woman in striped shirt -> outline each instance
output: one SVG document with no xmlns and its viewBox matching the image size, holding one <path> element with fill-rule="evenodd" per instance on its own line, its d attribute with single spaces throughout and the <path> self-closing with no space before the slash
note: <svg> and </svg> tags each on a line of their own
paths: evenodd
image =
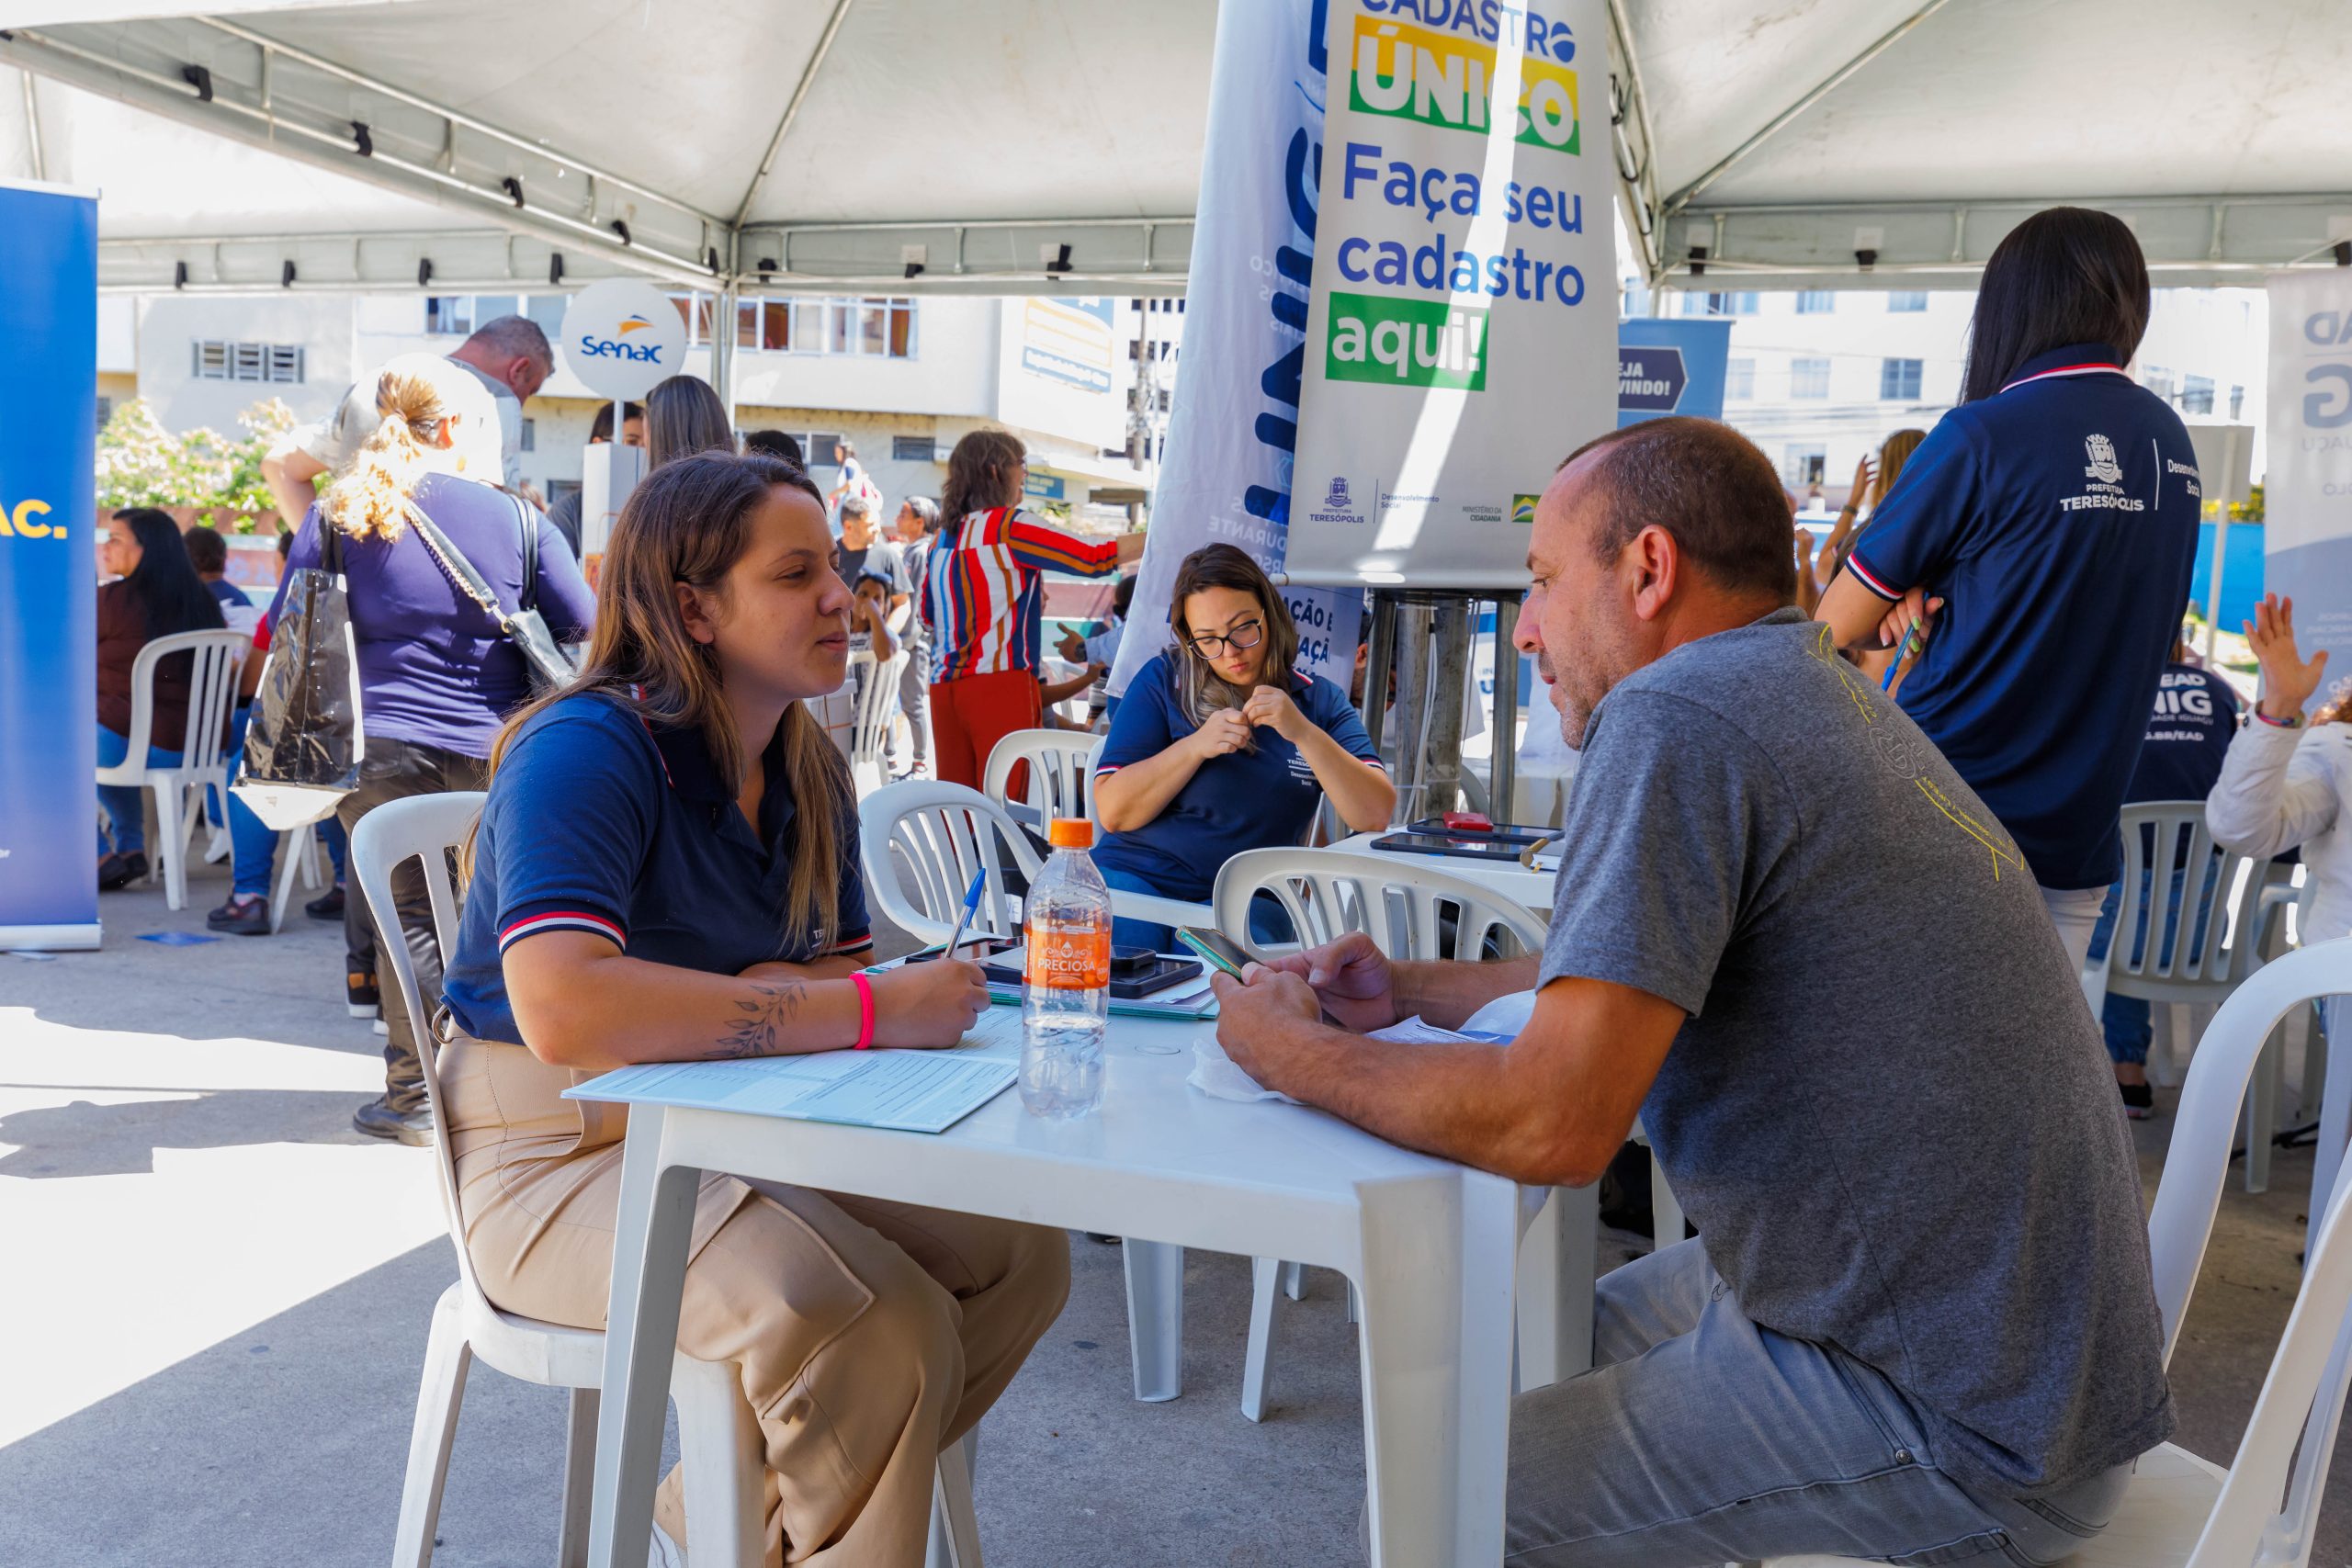
<svg viewBox="0 0 2352 1568">
<path fill-rule="evenodd" d="M 1042 722 L 1038 673 L 1042 637 L 1042 574 L 1050 570 L 1081 577 L 1107 577 L 1141 554 L 1141 533 L 1092 542 L 1064 534 L 1020 507 L 1027 472 L 1024 445 L 1007 432 L 982 429 L 964 435 L 951 456 L 941 502 L 942 528 L 926 564 L 919 605 L 932 648 L 930 705 L 938 778 L 979 789 L 991 750 L 1004 736 Z"/>
</svg>

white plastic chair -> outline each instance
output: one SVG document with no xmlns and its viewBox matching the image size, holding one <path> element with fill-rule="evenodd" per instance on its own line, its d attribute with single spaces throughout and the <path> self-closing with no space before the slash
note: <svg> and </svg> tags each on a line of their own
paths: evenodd
<svg viewBox="0 0 2352 1568">
<path fill-rule="evenodd" d="M 251 638 L 224 628 L 176 634 L 151 640 L 137 654 L 130 673 L 132 707 L 124 762 L 96 771 L 96 784 L 145 788 L 153 795 L 157 822 L 153 865 L 164 877 L 167 907 L 175 911 L 185 907 L 187 869 L 196 823 L 204 817 L 203 788 L 221 784 L 228 716 Z M 164 658 L 189 654 L 192 662 L 187 715 L 179 765 L 152 768 L 145 761 L 153 740 L 154 682 L 157 665 Z"/>
<path fill-rule="evenodd" d="M 992 750 L 984 773 L 983 794 L 1009 809 L 1017 804 L 1037 812 L 1041 821 L 1055 817 L 1093 817 L 1091 779 L 1094 761 L 1104 737 L 1048 728 L 1017 730 L 1002 738 Z M 1023 798 L 1016 804 L 1007 792 L 1013 769 L 1024 762 L 1029 764 Z"/>
<path fill-rule="evenodd" d="M 1498 940 L 1503 955 L 1541 950 L 1547 928 L 1533 913 L 1500 895 L 1436 868 L 1396 857 L 1302 848 L 1277 848 L 1246 852 L 1229 858 L 1218 875 L 1213 897 L 1217 928 L 1256 958 L 1270 955 L 1250 934 L 1250 905 L 1261 891 L 1280 901 L 1302 945 L 1319 945 L 1355 931 L 1364 931 L 1385 956 L 1402 961 L 1478 960 L 1486 955 L 1490 940 Z M 1295 1301 L 1303 1292 L 1303 1269 L 1271 1258 L 1253 1259 L 1253 1295 L 1241 1407 L 1249 1420 L 1262 1419 L 1277 1285 Z"/>
<path fill-rule="evenodd" d="M 861 796 L 888 782 L 890 735 L 898 709 L 899 679 L 909 658 L 903 648 L 888 661 L 877 662 L 870 651 L 851 654 L 848 675 L 854 682 L 862 665 L 867 675 L 861 688 L 852 726 L 850 753 L 854 787 Z"/>
<path fill-rule="evenodd" d="M 1018 900 L 1007 891 L 1007 872 L 1017 872 L 1023 883 L 1036 875 L 1043 863 L 1033 843 L 1006 808 L 976 790 L 943 781 L 904 780 L 886 785 L 860 801 L 861 850 L 868 897 L 891 922 L 926 943 L 943 943 L 952 935 L 972 877 L 982 869 L 989 871 L 981 906 L 967 933 L 1018 940 L 1023 927 Z M 1207 924 L 1209 907 L 1114 889 L 1111 901 L 1116 917 L 1171 924 Z M 912 873 L 917 888 L 910 898 L 899 875 L 901 866 Z"/>
<path fill-rule="evenodd" d="M 316 821 L 298 828 L 282 830 L 278 835 L 277 880 L 270 901 L 270 931 L 274 936 L 281 930 L 291 897 L 298 871 L 306 888 L 313 892 L 323 891 L 328 880 L 321 863 L 325 853 L 318 833 Z"/>
<path fill-rule="evenodd" d="M 2352 1365 L 2352 1189 L 2340 1182 L 2326 1209 L 2319 1246 L 2309 1255 L 2301 1292 L 2233 1462 L 2227 1472 L 2168 1442 L 2143 1456 L 2111 1524 L 2067 1561 L 2078 1568 L 2301 1568 L 2307 1562 Z M 2244 980 L 2213 1018 L 2188 1070 L 2149 1225 L 2154 1280 L 2163 1322 L 2166 1362 L 2175 1349 L 2225 1182 L 2241 1104 L 2267 1038 L 2282 1017 L 2315 999 L 2352 991 L 2352 937 L 2308 947 L 2266 966 Z M 1861 1568 L 1856 1560 L 1813 1555 L 1772 1560 L 1766 1568 Z"/>
<path fill-rule="evenodd" d="M 427 1027 L 416 1034 L 434 1134 L 435 1175 L 459 1274 L 434 1308 L 395 1540 L 393 1568 L 428 1568 L 465 1382 L 476 1358 L 513 1378 L 571 1392 L 559 1557 L 560 1568 L 579 1568 L 587 1562 L 589 1506 L 605 1349 L 604 1333 L 548 1324 L 503 1312 L 488 1303 L 464 1243 L 447 1116 L 437 1080 L 437 1040 Z M 692 1559 L 696 1568 L 755 1568 L 763 1557 L 763 1458 L 760 1436 L 734 1363 L 707 1362 L 678 1355 L 671 1386 L 677 1407 Z M 446 853 L 462 844 L 487 797 L 479 792 L 457 792 L 401 799 L 368 812 L 351 837 L 348 870 L 383 931 L 400 929 L 390 874 L 408 859 L 422 861 L 437 938 L 445 953 L 456 945 L 458 913 Z M 932 1562 L 958 1568 L 979 1568 L 967 1440 L 942 1454 L 934 1491 Z M 426 1018 L 407 948 L 396 941 L 381 947 L 413 1019 Z"/>
</svg>

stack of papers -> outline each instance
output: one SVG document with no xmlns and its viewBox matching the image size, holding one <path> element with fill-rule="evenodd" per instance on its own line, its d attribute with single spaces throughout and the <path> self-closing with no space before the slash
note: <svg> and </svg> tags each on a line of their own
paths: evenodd
<svg viewBox="0 0 2352 1568">
<path fill-rule="evenodd" d="M 991 1010 L 956 1047 L 936 1050 L 880 1049 L 829 1052 L 739 1060 L 646 1065 L 616 1069 L 565 1091 L 566 1098 L 703 1109 L 911 1132 L 940 1134 L 1016 1082 L 1022 1022 L 1018 1014 Z"/>
<path fill-rule="evenodd" d="M 1230 1059 L 1215 1039 L 1204 1039 L 1194 1042 L 1195 1065 L 1187 1080 L 1192 1087 L 1214 1098 L 1242 1101 L 1277 1100 L 1298 1104 L 1294 1098 L 1262 1087 Z M 1402 1043 L 1477 1043 L 1507 1044 L 1513 1036 L 1477 1030 L 1453 1031 L 1430 1025 L 1418 1016 L 1368 1034 L 1369 1039 Z"/>
</svg>

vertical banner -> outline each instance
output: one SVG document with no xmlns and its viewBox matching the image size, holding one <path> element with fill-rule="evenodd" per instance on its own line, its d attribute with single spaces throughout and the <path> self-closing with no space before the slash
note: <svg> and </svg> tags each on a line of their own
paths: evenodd
<svg viewBox="0 0 2352 1568">
<path fill-rule="evenodd" d="M 1109 688 L 1122 694 L 1136 669 L 1166 647 L 1170 588 L 1182 557 L 1210 542 L 1232 542 L 1272 571 L 1283 568 L 1307 302 L 1317 224 L 1317 171 L 1321 154 L 1324 83 L 1321 27 L 1326 0 L 1252 0 L 1218 6 L 1210 103 L 1188 284 L 1183 356 L 1137 589 Z M 1363 615 L 1361 592 L 1291 587 L 1283 592 L 1301 632 L 1301 669 L 1349 686 Z"/>
<path fill-rule="evenodd" d="M 1643 317 L 1622 320 L 1618 324 L 1617 425 L 1621 427 L 1668 415 L 1691 416 L 1722 420 L 1732 321 L 1721 319 L 1677 319 Z"/>
<path fill-rule="evenodd" d="M 95 860 L 96 656 L 95 450 L 96 367 L 96 210 L 94 197 L 53 187 L 0 183 L 0 339 L 9 349 L 0 367 L 0 949 L 89 948 L 99 944 Z"/>
<path fill-rule="evenodd" d="M 1326 139 L 1287 566 L 1294 581 L 1404 583 L 1446 588 L 1521 589 L 1533 504 L 1566 452 L 1613 426 L 1617 337 L 1607 73 L 1601 0 L 1561 0 L 1544 11 L 1449 6 L 1443 23 L 1420 19 L 1427 7 L 1394 0 L 1329 0 Z"/>
<path fill-rule="evenodd" d="M 2270 328 L 2267 471 L 2265 486 L 2265 577 L 2268 583 L 2292 588 L 2298 643 L 2306 658 L 2317 648 L 2331 652 L 2324 701 L 2352 694 L 2352 269 L 2336 267 L 2273 275 L 2267 283 Z"/>
</svg>

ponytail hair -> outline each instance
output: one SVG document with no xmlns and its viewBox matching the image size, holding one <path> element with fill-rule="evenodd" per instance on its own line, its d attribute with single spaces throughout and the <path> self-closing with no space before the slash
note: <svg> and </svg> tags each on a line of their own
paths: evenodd
<svg viewBox="0 0 2352 1568">
<path fill-rule="evenodd" d="M 374 393 L 379 423 L 318 503 L 322 521 L 354 538 L 396 539 L 404 529 L 416 488 L 427 473 L 458 473 L 465 466 L 458 448 L 466 437 L 454 431 L 449 447 L 435 446 L 435 438 L 444 420 L 465 425 L 496 421 L 495 407 L 469 370 L 437 355 L 407 355 L 389 362 L 379 374 Z"/>
</svg>

